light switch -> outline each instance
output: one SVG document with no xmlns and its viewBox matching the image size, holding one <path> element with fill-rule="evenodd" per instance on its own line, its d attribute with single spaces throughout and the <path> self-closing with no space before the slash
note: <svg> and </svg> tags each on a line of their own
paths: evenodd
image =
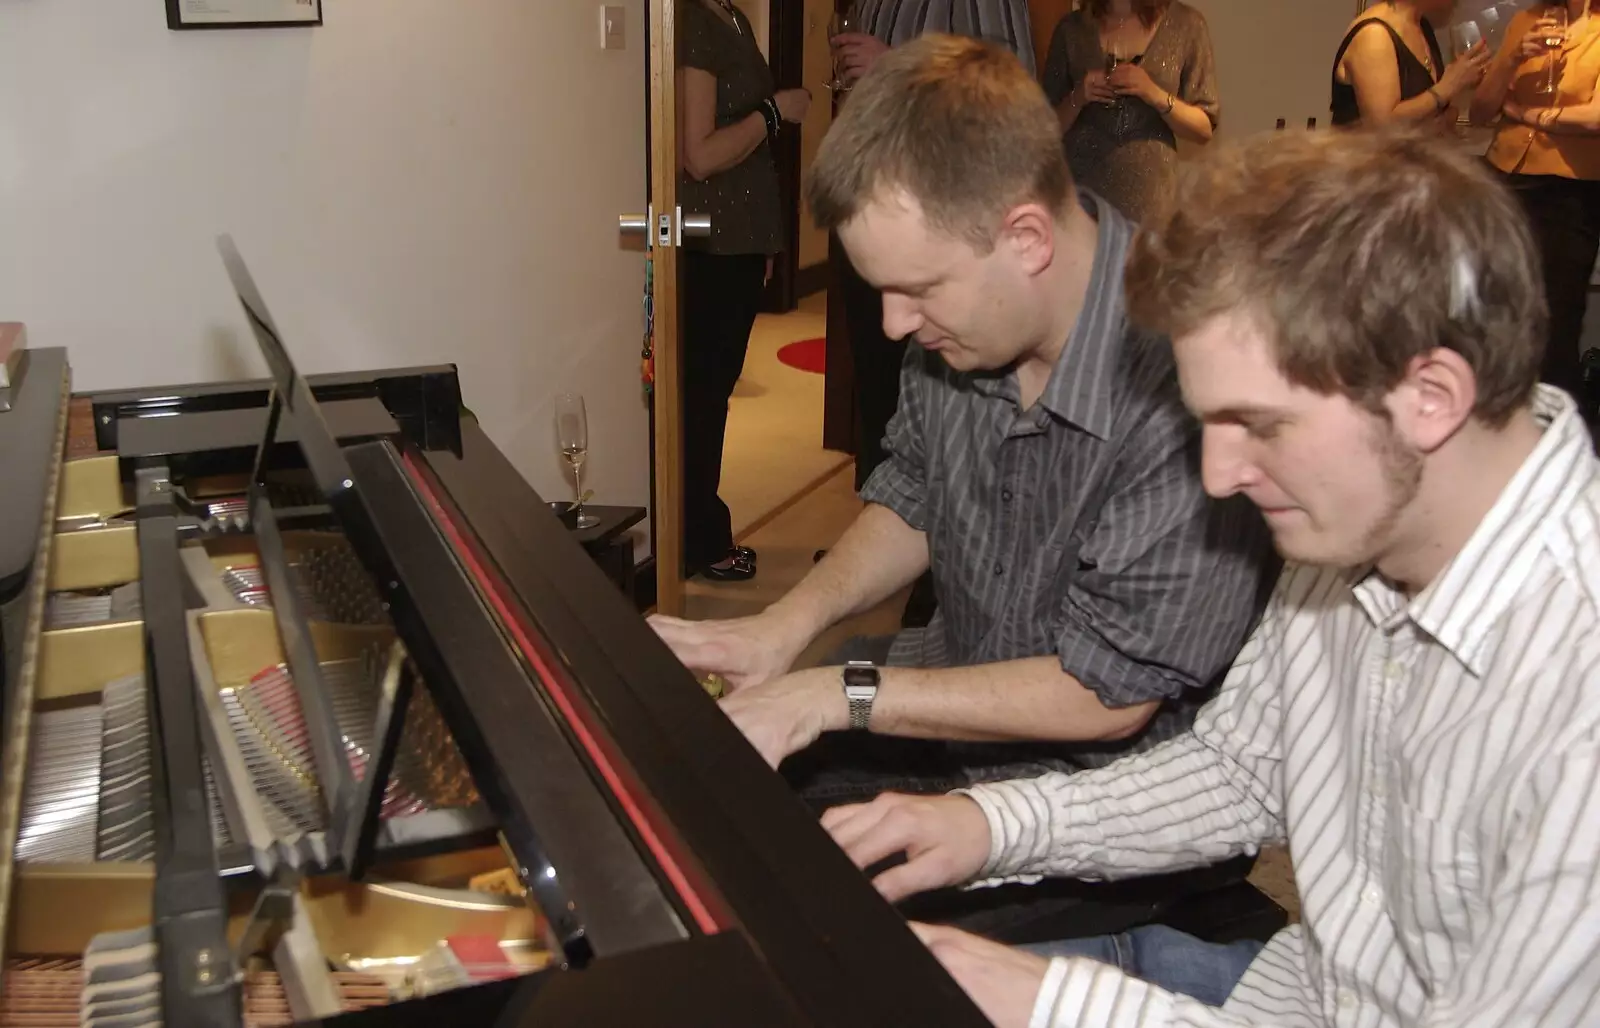
<svg viewBox="0 0 1600 1028">
<path fill-rule="evenodd" d="M 601 6 L 600 14 L 601 49 L 620 50 L 625 48 L 625 8 L 621 6 Z"/>
</svg>

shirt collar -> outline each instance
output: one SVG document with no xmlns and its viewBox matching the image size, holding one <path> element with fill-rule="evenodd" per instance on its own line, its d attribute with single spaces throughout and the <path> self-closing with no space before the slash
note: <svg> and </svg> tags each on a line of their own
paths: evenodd
<svg viewBox="0 0 1600 1028">
<path fill-rule="evenodd" d="M 1544 548 L 1549 527 L 1557 523 L 1595 477 L 1597 466 L 1591 439 L 1573 400 L 1558 389 L 1539 385 L 1534 398 L 1534 413 L 1545 429 L 1541 439 L 1460 551 L 1422 592 L 1408 601 L 1404 593 L 1372 571 L 1354 587 L 1357 599 L 1374 623 L 1388 630 L 1407 618 L 1441 644 L 1474 675 L 1483 675 L 1491 626 L 1505 611 L 1530 573 Z"/>
<path fill-rule="evenodd" d="M 1053 415 L 1105 441 L 1114 430 L 1115 405 L 1107 402 L 1106 389 L 1115 380 L 1114 372 L 1128 328 L 1123 290 L 1123 272 L 1135 227 L 1111 205 L 1081 186 L 1076 193 L 1081 208 L 1099 224 L 1090 278 L 1081 311 L 1040 398 L 1040 404 Z M 1014 371 L 973 375 L 972 384 L 979 393 L 1017 400 L 1019 392 Z"/>
</svg>

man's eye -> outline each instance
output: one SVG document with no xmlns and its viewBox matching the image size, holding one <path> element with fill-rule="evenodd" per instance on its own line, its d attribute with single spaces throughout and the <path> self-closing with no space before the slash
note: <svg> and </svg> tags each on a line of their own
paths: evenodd
<svg viewBox="0 0 1600 1028">
<path fill-rule="evenodd" d="M 1282 421 L 1275 420 L 1246 422 L 1244 426 L 1248 434 L 1255 439 L 1266 441 L 1276 438 L 1282 426 Z"/>
</svg>

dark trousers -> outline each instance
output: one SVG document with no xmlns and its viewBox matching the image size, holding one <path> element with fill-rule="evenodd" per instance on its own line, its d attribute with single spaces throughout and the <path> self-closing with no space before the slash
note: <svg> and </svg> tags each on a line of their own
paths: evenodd
<svg viewBox="0 0 1600 1028">
<path fill-rule="evenodd" d="M 882 328 L 882 295 L 857 274 L 842 246 L 836 244 L 829 252 L 840 264 L 835 281 L 840 284 L 853 363 L 857 422 L 856 484 L 858 491 L 887 456 L 883 442 L 890 421 L 898 406 L 901 368 L 907 344 L 902 340 L 888 340 Z M 937 606 L 931 574 L 924 574 L 914 585 L 902 623 L 908 627 L 927 625 Z"/>
<path fill-rule="evenodd" d="M 842 247 L 836 247 L 841 266 L 837 280 L 841 285 L 854 370 L 857 425 L 856 486 L 862 487 L 873 470 L 886 458 L 883 441 L 889 422 L 898 407 L 900 374 L 906 343 L 902 340 L 889 340 L 883 332 L 881 294 L 857 274 Z"/>
<path fill-rule="evenodd" d="M 684 249 L 682 375 L 683 416 L 684 560 L 688 574 L 726 558 L 733 545 L 730 510 L 718 495 L 729 403 L 746 358 L 750 333 L 759 309 L 763 289 L 766 258 L 762 255 L 720 255 Z"/>
<path fill-rule="evenodd" d="M 1504 177 L 1528 216 L 1541 257 L 1550 316 L 1549 332 L 1541 379 L 1578 397 L 1582 396 L 1579 350 L 1590 279 L 1600 247 L 1600 182 L 1576 180 L 1553 176 L 1510 175 Z"/>
</svg>

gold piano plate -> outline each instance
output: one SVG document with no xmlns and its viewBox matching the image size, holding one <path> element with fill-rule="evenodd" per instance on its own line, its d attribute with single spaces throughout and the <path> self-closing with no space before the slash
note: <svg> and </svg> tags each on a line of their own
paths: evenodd
<svg viewBox="0 0 1600 1028">
<path fill-rule="evenodd" d="M 99 694 L 106 683 L 142 672 L 144 668 L 143 621 L 127 621 L 43 631 L 40 636 L 39 675 L 36 701 L 56 700 Z"/>
<path fill-rule="evenodd" d="M 458 935 L 490 936 L 500 941 L 542 948 L 539 917 L 518 898 L 383 878 L 381 867 L 370 882 L 357 884 L 334 879 L 308 881 L 301 886 L 308 915 L 326 957 L 346 964 L 414 957 L 445 938 Z M 153 864 L 21 864 L 5 950 L 7 956 L 78 956 L 99 933 L 137 928 L 150 923 L 154 884 Z M 432 859 L 432 875 L 450 879 L 459 875 L 445 873 L 452 864 L 460 872 L 500 861 L 499 850 L 488 848 Z M 230 898 L 230 937 L 237 943 L 255 900 L 254 890 L 241 890 Z"/>
<path fill-rule="evenodd" d="M 216 686 L 227 688 L 246 684 L 263 669 L 285 663 L 285 659 L 278 633 L 274 612 L 267 608 L 242 608 L 200 614 L 199 623 Z M 313 646 L 321 662 L 358 658 L 375 645 L 387 643 L 393 636 L 393 630 L 387 626 L 351 626 L 312 622 L 310 628 Z"/>
<path fill-rule="evenodd" d="M 415 957 L 450 936 L 488 936 L 502 942 L 517 942 L 535 946 L 541 945 L 539 918 L 520 898 L 375 879 L 363 885 L 317 880 L 306 883 L 303 890 L 310 919 L 324 954 L 334 962 L 344 964 Z"/>
<path fill-rule="evenodd" d="M 140 575 L 136 530 L 132 525 L 108 528 L 56 533 L 50 558 L 48 588 L 50 592 L 100 589 L 136 581 Z"/>
<path fill-rule="evenodd" d="M 56 521 L 107 519 L 131 510 L 133 505 L 129 502 L 120 478 L 118 460 L 114 455 L 70 460 L 63 463 L 56 510 Z"/>
<path fill-rule="evenodd" d="M 155 868 L 149 863 L 100 863 L 74 864 L 21 863 L 18 868 L 5 952 L 7 956 L 79 956 L 98 933 L 134 929 L 151 923 Z"/>
</svg>

